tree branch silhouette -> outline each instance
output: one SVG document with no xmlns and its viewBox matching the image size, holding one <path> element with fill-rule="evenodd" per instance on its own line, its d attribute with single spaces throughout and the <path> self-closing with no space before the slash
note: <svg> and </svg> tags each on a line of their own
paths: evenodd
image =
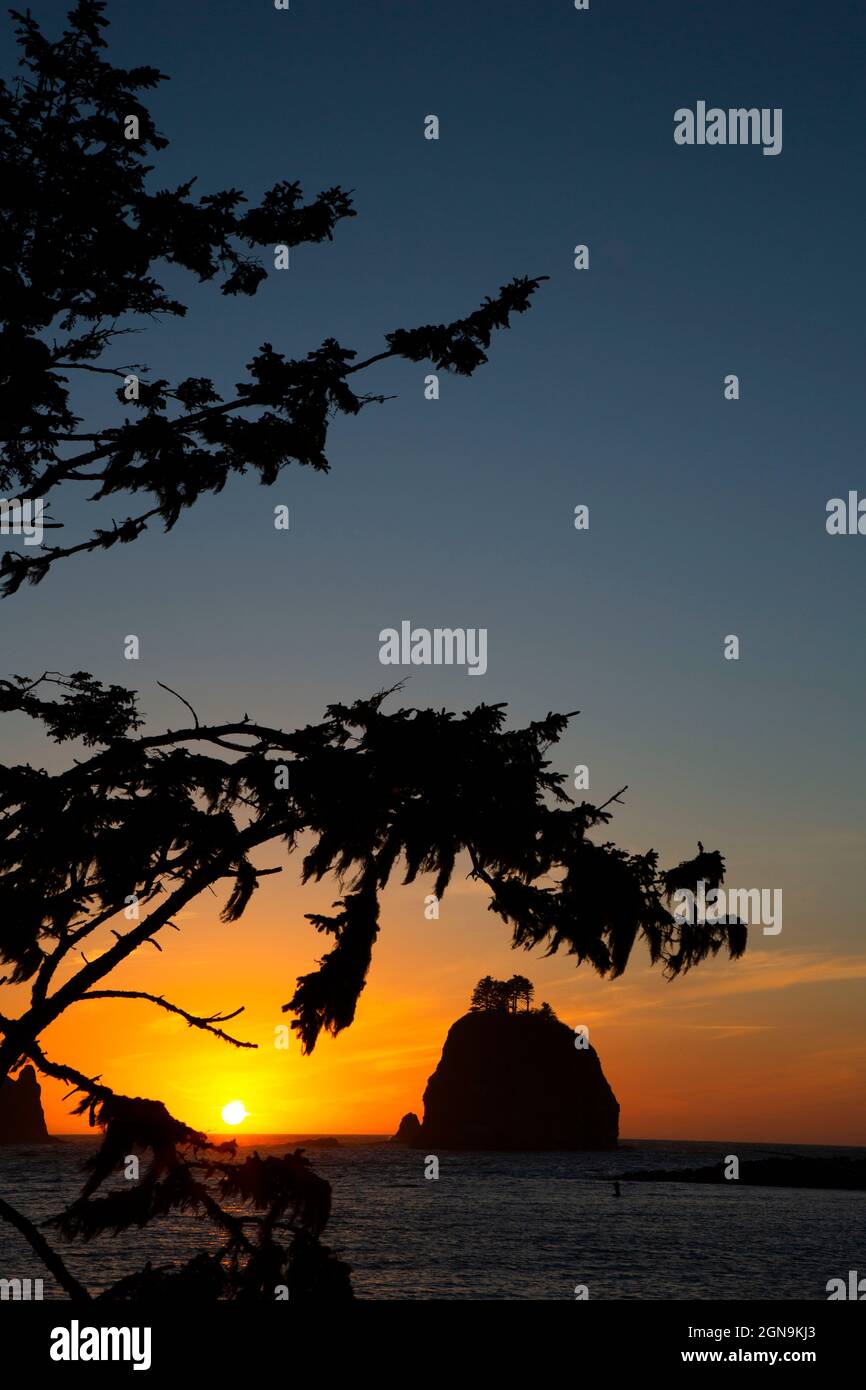
<svg viewBox="0 0 866 1390">
<path fill-rule="evenodd" d="M 70 1298 L 81 1300 L 89 1300 L 91 1296 L 86 1287 L 72 1275 L 59 1255 L 33 1223 L 0 1196 L 0 1218 L 20 1232 L 26 1239 L 35 1253 Z"/>
<path fill-rule="evenodd" d="M 215 1025 L 222 1022 L 226 1022 L 238 1016 L 244 1011 L 243 1006 L 226 1015 L 217 1013 L 206 1017 L 196 1016 L 166 1000 L 164 997 L 141 991 L 115 990 L 89 990 L 80 996 L 79 1001 L 99 999 L 135 999 L 149 1001 L 167 1011 L 184 1018 L 189 1025 L 212 1033 L 217 1037 L 238 1048 L 254 1049 L 258 1047 L 256 1043 L 239 1040 L 225 1032 Z"/>
<path fill-rule="evenodd" d="M 135 322 L 186 315 L 186 305 L 167 294 L 157 277 L 162 262 L 186 271 L 202 282 L 219 282 L 223 295 L 255 295 L 269 274 L 252 253 L 331 241 L 338 224 L 356 215 L 351 192 L 329 187 L 305 204 L 299 183 L 277 182 L 253 208 L 237 188 L 192 198 L 194 179 L 154 194 L 147 188 L 148 158 L 167 148 L 140 97 L 165 79 L 155 68 L 119 69 L 104 59 L 105 5 L 97 0 L 79 0 L 59 41 L 50 43 L 29 14 L 13 13 L 27 79 L 13 90 L 0 82 L 0 150 L 5 172 L 0 194 L 0 439 L 0 490 L 16 490 L 19 502 L 38 502 L 73 483 L 98 482 L 92 501 L 145 493 L 152 504 L 63 547 L 43 545 L 29 554 L 8 550 L 0 563 L 3 596 L 10 596 L 24 583 L 38 584 L 58 561 L 135 541 L 157 517 L 168 531 L 204 494 L 221 492 L 232 476 L 253 472 L 269 487 L 292 462 L 324 473 L 331 467 L 325 451 L 330 420 L 391 398 L 378 393 L 357 394 L 349 379 L 388 359 L 430 363 L 438 370 L 470 377 L 486 360 L 493 334 L 509 327 L 512 314 L 524 314 L 544 277 L 516 277 L 464 318 L 385 333 L 386 347 L 363 358 L 331 337 L 300 358 L 290 358 L 263 342 L 228 400 L 208 376 L 190 376 L 171 384 L 142 365 L 97 362 Z M 122 423 L 82 431 L 69 386 L 76 371 L 103 375 L 121 382 L 114 395 L 127 414 Z M 130 117 L 139 123 L 136 138 L 126 138 Z M 67 446 L 82 443 L 93 447 L 69 454 Z"/>
<path fill-rule="evenodd" d="M 160 1102 L 122 1096 L 68 1065 L 51 1062 L 37 1043 L 30 1043 L 26 1054 L 44 1074 L 68 1083 L 83 1097 L 76 1108 L 104 1130 L 102 1145 L 86 1166 L 90 1174 L 78 1199 L 46 1224 L 56 1227 L 66 1239 L 88 1240 L 106 1230 L 121 1231 L 174 1211 L 194 1211 L 218 1227 L 228 1238 L 216 1253 L 199 1255 L 182 1267 L 146 1268 L 117 1282 L 98 1296 L 102 1299 L 165 1299 L 185 1295 L 209 1298 L 270 1299 L 276 1284 L 285 1283 L 292 1298 L 351 1298 L 347 1267 L 318 1241 L 330 1214 L 330 1185 L 313 1173 L 301 1150 L 262 1160 L 255 1154 L 241 1163 L 234 1162 L 235 1141 L 217 1144 L 173 1118 Z M 0 1200 L 0 1217 L 24 1234 L 49 1271 L 72 1299 L 89 1299 L 92 1295 L 75 1278 L 41 1232 L 10 1204 Z M 151 1153 L 149 1168 L 133 1189 L 96 1196 L 104 1181 L 135 1150 Z M 221 1204 L 225 1198 L 263 1216 L 240 1215 Z M 244 1225 L 254 1226 L 254 1239 L 245 1234 Z M 279 1239 L 282 1231 L 288 1232 L 288 1243 Z M 231 1162 L 218 1157 L 229 1153 Z"/>
<path fill-rule="evenodd" d="M 444 896 L 459 853 L 469 854 L 473 873 L 491 889 L 490 908 L 512 926 L 514 945 L 564 948 L 603 974 L 620 975 L 639 936 L 669 974 L 680 973 L 724 946 L 735 956 L 746 946 L 738 924 L 678 924 L 664 902 L 683 882 L 720 884 L 725 866 L 719 853 L 702 854 L 663 875 L 654 850 L 638 856 L 589 838 L 612 817 L 607 805 L 573 804 L 543 755 L 567 727 L 568 716 L 551 715 L 516 732 L 504 728 L 504 706 L 480 706 L 457 719 L 447 711 L 382 708 L 389 691 L 349 706 L 333 705 L 319 724 L 288 732 L 245 719 L 144 734 L 134 694 L 119 686 L 104 687 L 86 673 L 46 673 L 37 682 L 23 676 L 0 682 L 0 711 L 26 713 L 56 742 L 81 742 L 95 751 L 52 775 L 29 767 L 6 768 L 0 778 L 0 910 L 14 927 L 2 937 L 2 958 L 15 982 L 32 981 L 31 1008 L 2 1032 L 0 1065 L 7 1066 L 70 1005 L 87 996 L 142 944 L 154 941 L 200 893 L 228 877 L 233 885 L 220 915 L 228 923 L 242 917 L 260 880 L 250 855 L 259 845 L 282 842 L 291 854 L 306 833 L 314 837 L 301 865 L 304 882 L 332 875 L 345 891 L 335 916 L 309 915 L 316 929 L 336 940 L 315 974 L 301 977 L 288 1009 L 305 1050 L 311 1051 L 322 1028 L 335 1033 L 352 1022 L 378 931 L 378 898 L 399 858 L 406 864 L 404 883 L 433 872 L 437 896 Z M 57 968 L 95 931 L 110 928 L 114 940 L 50 991 Z M 110 926 L 132 900 L 149 911 L 120 932 Z M 219 1024 L 227 1015 L 194 1016 L 171 1006 L 195 1026 Z M 42 686 L 58 688 L 59 699 L 43 699 Z"/>
</svg>

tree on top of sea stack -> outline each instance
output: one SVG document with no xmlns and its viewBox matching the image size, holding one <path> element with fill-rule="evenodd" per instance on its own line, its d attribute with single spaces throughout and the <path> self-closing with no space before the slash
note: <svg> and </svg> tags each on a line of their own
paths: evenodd
<svg viewBox="0 0 866 1390">
<path fill-rule="evenodd" d="M 506 981 L 494 979 L 488 975 L 478 982 L 472 993 L 470 1007 L 472 1011 L 491 1011 L 516 1013 L 521 1003 L 526 1013 L 530 1010 L 534 993 L 534 985 L 526 977 L 516 974 Z"/>
<path fill-rule="evenodd" d="M 0 367 L 0 491 L 21 503 L 62 503 L 72 490 L 90 487 L 89 502 L 136 498 L 132 513 L 70 544 L 5 554 L 0 569 L 4 595 L 41 581 L 55 561 L 134 540 L 156 519 L 168 530 L 201 496 L 220 492 L 232 476 L 253 470 L 269 486 L 291 462 L 325 472 L 330 466 L 325 452 L 329 421 L 388 398 L 353 389 L 355 375 L 390 357 L 430 363 L 438 370 L 469 376 L 485 362 L 493 334 L 527 309 L 543 277 L 516 277 L 467 315 L 451 322 L 385 332 L 383 346 L 359 361 L 357 352 L 330 338 L 296 358 L 265 341 L 250 355 L 245 376 L 225 398 L 206 372 L 173 382 L 122 356 L 130 331 L 155 318 L 186 315 L 186 307 L 160 284 L 161 263 L 219 285 L 222 295 L 255 295 L 268 276 L 262 257 L 278 268 L 294 247 L 331 241 L 339 223 L 356 215 L 350 192 L 331 186 L 306 203 L 298 182 L 278 181 L 254 207 L 236 187 L 193 196 L 194 177 L 175 188 L 150 191 L 151 159 L 169 144 L 156 128 L 141 96 L 165 79 L 153 66 L 123 70 L 106 61 L 104 2 L 81 0 L 68 15 L 68 28 L 57 42 L 49 42 L 30 13 L 14 13 L 25 76 L 0 84 Z M 122 420 L 83 430 L 69 383 L 98 372 L 127 413 Z"/>
</svg>

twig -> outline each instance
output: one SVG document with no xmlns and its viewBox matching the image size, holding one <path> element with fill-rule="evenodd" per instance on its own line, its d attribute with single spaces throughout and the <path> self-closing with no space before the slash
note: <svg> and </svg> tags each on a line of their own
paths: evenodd
<svg viewBox="0 0 866 1390">
<path fill-rule="evenodd" d="M 200 722 L 196 712 L 189 702 L 181 695 L 170 687 L 158 680 L 157 683 L 160 687 L 173 695 L 183 703 L 193 716 L 196 729 L 200 728 Z"/>
<path fill-rule="evenodd" d="M 19 1231 L 25 1238 L 45 1266 L 71 1298 L 82 1300 L 90 1300 L 91 1296 L 87 1289 L 82 1285 L 68 1269 L 61 1258 L 31 1221 L 0 1197 L 0 1217 Z"/>
<path fill-rule="evenodd" d="M 610 797 L 595 810 L 597 811 L 601 811 L 608 805 L 615 801 L 619 801 L 621 794 L 628 789 L 628 784 L 626 784 Z"/>
<path fill-rule="evenodd" d="M 244 1012 L 243 1006 L 228 1014 L 219 1013 L 209 1016 L 196 1016 L 168 1001 L 163 997 L 140 991 L 108 990 L 91 990 L 80 995 L 80 1000 L 117 998 L 146 1000 L 168 1011 L 184 1018 L 190 1026 L 201 1028 L 239 1048 L 257 1048 L 258 1044 L 239 1040 L 213 1025 L 231 1020 Z"/>
</svg>

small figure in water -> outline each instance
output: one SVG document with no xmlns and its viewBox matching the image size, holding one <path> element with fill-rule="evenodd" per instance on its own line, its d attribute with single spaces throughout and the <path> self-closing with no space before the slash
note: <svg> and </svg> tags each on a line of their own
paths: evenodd
<svg viewBox="0 0 866 1390">
<path fill-rule="evenodd" d="M 614 1196 L 618 1198 L 621 1197 L 620 1185 L 619 1181 L 614 1180 Z"/>
</svg>

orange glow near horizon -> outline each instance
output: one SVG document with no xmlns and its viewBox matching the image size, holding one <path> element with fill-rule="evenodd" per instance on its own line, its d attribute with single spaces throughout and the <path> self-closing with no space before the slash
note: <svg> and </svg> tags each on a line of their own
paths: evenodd
<svg viewBox="0 0 866 1390">
<path fill-rule="evenodd" d="M 218 922 L 219 902 L 198 900 L 180 920 L 182 934 L 162 933 L 162 954 L 140 952 L 111 977 L 111 988 L 156 992 L 198 1016 L 245 1006 L 225 1029 L 256 1048 L 236 1048 L 144 1001 L 98 1000 L 73 1006 L 42 1036 L 43 1051 L 123 1093 L 161 1099 L 174 1116 L 209 1134 L 391 1134 L 406 1111 L 421 1113 L 424 1087 L 438 1060 L 449 1025 L 467 1009 L 471 988 L 482 975 L 528 974 L 536 986 L 536 1003 L 546 999 L 569 1026 L 585 1024 L 621 1106 L 621 1137 L 866 1145 L 866 1042 L 861 1041 L 866 957 L 800 949 L 756 936 L 743 961 L 713 960 L 672 983 L 648 967 L 639 949 L 622 979 L 604 981 L 566 956 L 517 955 L 509 949 L 507 929 L 488 911 L 481 887 L 455 879 L 436 922 L 424 919 L 424 885 L 387 891 L 382 908 L 383 929 L 354 1024 L 336 1038 L 322 1035 L 312 1056 L 303 1057 L 293 1032 L 283 1047 L 290 1016 L 281 1012 L 299 974 L 311 970 L 322 947 L 302 913 L 329 909 L 334 891 L 265 881 L 242 922 L 229 927 Z M 88 1133 L 87 1118 L 72 1116 L 67 1085 L 40 1076 L 47 1123 L 52 1134 Z M 243 1127 L 223 1115 L 227 1100 L 243 1097 Z"/>
</svg>

